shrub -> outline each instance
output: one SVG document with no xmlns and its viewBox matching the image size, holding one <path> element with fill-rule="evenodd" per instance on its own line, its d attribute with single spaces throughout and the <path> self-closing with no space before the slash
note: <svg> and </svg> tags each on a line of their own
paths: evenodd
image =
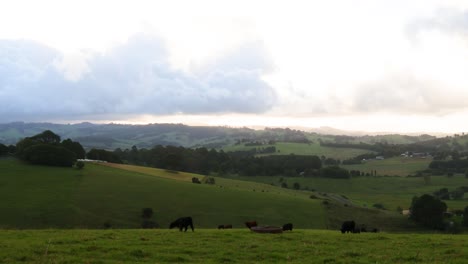
<svg viewBox="0 0 468 264">
<path fill-rule="evenodd" d="M 205 181 L 206 184 L 215 184 L 215 179 L 212 177 L 208 177 Z"/>
<path fill-rule="evenodd" d="M 110 221 L 106 221 L 105 223 L 104 221 L 103 227 L 106 229 L 108 229 L 112 227 L 112 225 Z"/>
<path fill-rule="evenodd" d="M 152 208 L 143 208 L 141 213 L 141 217 L 145 219 L 148 219 L 152 217 L 153 216 L 153 212 Z"/>
<path fill-rule="evenodd" d="M 192 183 L 201 184 L 200 180 L 196 177 L 193 177 L 192 179 Z"/>
<path fill-rule="evenodd" d="M 375 203 L 377 204 L 373 204 L 373 207 L 381 210 L 385 210 L 385 209 L 384 205 L 380 203 Z"/>
<path fill-rule="evenodd" d="M 82 161 L 78 161 L 75 163 L 75 167 L 80 170 L 85 166 L 85 163 Z"/>
</svg>

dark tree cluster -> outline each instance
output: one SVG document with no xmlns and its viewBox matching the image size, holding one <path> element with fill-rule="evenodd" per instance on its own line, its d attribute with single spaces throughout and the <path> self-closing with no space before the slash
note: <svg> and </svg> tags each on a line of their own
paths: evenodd
<svg viewBox="0 0 468 264">
<path fill-rule="evenodd" d="M 331 167 L 326 167 L 322 169 L 321 170 L 321 177 L 330 178 L 336 178 L 349 179 L 351 176 L 350 172 L 347 170 L 338 166 L 329 166 Z"/>
<path fill-rule="evenodd" d="M 423 196 L 413 198 L 410 210 L 411 211 L 410 218 L 416 222 L 428 228 L 441 229 L 444 227 L 443 221 L 445 213 L 447 209 L 447 205 L 436 197 L 427 194 L 421 195 Z"/>
<path fill-rule="evenodd" d="M 456 173 L 465 173 L 468 169 L 468 159 L 454 159 L 450 160 L 433 160 L 429 165 L 429 169 L 431 169 L 434 174 Z"/>
<path fill-rule="evenodd" d="M 86 155 L 86 156 L 88 159 L 105 161 L 115 163 L 123 163 L 119 156 L 113 152 L 101 149 L 96 149 L 92 148 Z"/>
<path fill-rule="evenodd" d="M 463 220 L 462 224 L 466 227 L 468 227 L 468 207 L 467 205 L 464 209 L 463 216 Z"/>
<path fill-rule="evenodd" d="M 298 176 L 302 173 L 308 176 L 319 176 L 314 172 L 319 172 L 322 164 L 320 159 L 316 156 L 286 155 L 279 155 L 260 157 L 256 157 L 251 153 L 238 152 L 226 153 L 222 151 L 210 150 L 203 148 L 194 149 L 170 146 L 162 146 L 158 145 L 150 149 L 139 149 L 135 147 L 131 149 L 122 150 L 118 149 L 112 152 L 122 160 L 132 164 L 142 165 L 177 171 L 183 171 L 203 174 L 216 173 L 220 175 L 229 174 L 233 174 L 249 176 L 272 176 L 276 175 L 293 176 Z"/>
<path fill-rule="evenodd" d="M 448 188 L 442 188 L 439 190 L 433 193 L 435 197 L 436 197 L 442 200 L 459 200 L 463 199 L 465 193 L 468 192 L 468 186 L 461 186 L 463 187 L 459 187 L 452 191 L 449 191 Z"/>
<path fill-rule="evenodd" d="M 21 159 L 33 164 L 56 166 L 61 166 L 72 167 L 77 158 L 84 158 L 84 150 L 80 143 L 68 139 L 61 142 L 60 136 L 57 135 L 49 130 L 45 131 L 32 137 L 28 137 L 18 142 L 16 146 L 16 155 Z"/>
<path fill-rule="evenodd" d="M 0 156 L 2 156 L 15 153 L 15 147 L 11 145 L 10 146 L 4 145 L 1 143 L 0 144 Z"/>
</svg>

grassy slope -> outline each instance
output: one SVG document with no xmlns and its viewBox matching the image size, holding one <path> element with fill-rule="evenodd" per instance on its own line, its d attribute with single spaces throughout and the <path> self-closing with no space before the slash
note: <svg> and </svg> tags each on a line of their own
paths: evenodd
<svg viewBox="0 0 468 264">
<path fill-rule="evenodd" d="M 359 177 L 347 180 L 343 179 L 309 178 L 291 178 L 283 177 L 289 186 L 293 186 L 294 182 L 298 182 L 302 188 L 306 187 L 320 192 L 343 194 L 354 203 L 358 205 L 371 207 L 374 203 L 380 203 L 390 210 L 395 210 L 399 206 L 406 209 L 410 206 L 412 197 L 426 193 L 430 194 L 442 188 L 447 188 L 451 191 L 460 186 L 468 186 L 468 179 L 458 174 L 457 176 L 450 178 L 439 176 L 432 176 L 430 184 L 426 185 L 422 178 L 390 177 Z M 274 183 L 279 186 L 279 177 L 240 177 L 239 179 L 268 183 Z M 463 209 L 468 203 L 468 198 L 464 200 L 450 201 L 445 201 L 450 209 Z"/>
<path fill-rule="evenodd" d="M 256 234 L 245 229 L 233 230 L 198 230 L 194 232 L 181 233 L 173 230 L 31 230 L 20 231 L 0 230 L 0 262 L 5 263 L 169 263 L 221 263 L 225 262 L 236 263 L 290 263 L 465 263 L 468 258 L 468 235 L 360 233 L 343 235 L 336 231 L 296 230 L 281 234 Z"/>
<path fill-rule="evenodd" d="M 235 182 L 224 179 L 217 179 L 224 187 L 171 180 L 145 173 L 123 170 L 90 163 L 81 171 L 68 168 L 58 168 L 26 165 L 12 159 L 0 160 L 0 170 L 2 174 L 0 180 L 0 227 L 6 228 L 11 227 L 25 228 L 70 227 L 100 228 L 107 220 L 115 227 L 139 227 L 141 220 L 139 216 L 142 208 L 151 207 L 155 212 L 155 220 L 164 227 L 177 217 L 188 215 L 193 216 L 196 227 L 214 227 L 220 224 L 232 224 L 236 227 L 241 227 L 244 221 L 254 219 L 263 224 L 279 225 L 288 222 L 294 222 L 298 227 L 309 228 L 324 228 L 326 224 L 324 210 L 319 201 L 286 192 L 277 193 L 266 189 L 267 185 L 253 183 Z M 275 190 L 282 189 L 270 187 Z"/>
<path fill-rule="evenodd" d="M 343 160 L 344 159 L 348 159 L 362 154 L 372 152 L 367 150 L 346 148 L 342 148 L 322 147 L 319 143 L 315 142 L 310 144 L 300 143 L 293 143 L 279 142 L 274 145 L 266 145 L 261 147 L 275 146 L 277 151 L 275 154 L 278 155 L 286 155 L 290 154 L 303 155 L 314 155 L 321 156 L 323 155 L 327 157 Z M 225 151 L 232 151 L 247 150 L 255 148 L 251 146 L 237 145 L 230 145 L 222 149 Z"/>
</svg>

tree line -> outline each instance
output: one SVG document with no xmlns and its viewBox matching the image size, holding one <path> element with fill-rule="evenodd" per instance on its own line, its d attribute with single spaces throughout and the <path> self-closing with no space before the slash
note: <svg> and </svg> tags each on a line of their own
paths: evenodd
<svg viewBox="0 0 468 264">
<path fill-rule="evenodd" d="M 60 136 L 47 129 L 46 131 L 31 137 L 27 137 L 21 140 L 16 144 L 15 155 L 22 160 L 23 160 L 32 164 L 56 166 L 68 166 L 70 167 L 74 165 L 77 159 L 85 158 L 86 152 L 79 142 L 75 142 L 70 139 L 61 140 Z"/>
</svg>

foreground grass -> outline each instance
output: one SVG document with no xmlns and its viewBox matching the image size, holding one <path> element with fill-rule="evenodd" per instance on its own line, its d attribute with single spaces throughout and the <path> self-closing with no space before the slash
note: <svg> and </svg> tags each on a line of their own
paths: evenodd
<svg viewBox="0 0 468 264">
<path fill-rule="evenodd" d="M 363 233 L 359 234 L 341 234 L 335 231 L 297 230 L 289 233 L 277 234 L 258 234 L 244 229 L 226 230 L 198 229 L 194 232 L 183 233 L 173 230 L 29 230 L 22 231 L 4 230 L 0 231 L 0 263 L 7 263 L 279 263 L 426 263 L 465 263 L 468 258 L 468 235 L 412 234 Z"/>
</svg>

